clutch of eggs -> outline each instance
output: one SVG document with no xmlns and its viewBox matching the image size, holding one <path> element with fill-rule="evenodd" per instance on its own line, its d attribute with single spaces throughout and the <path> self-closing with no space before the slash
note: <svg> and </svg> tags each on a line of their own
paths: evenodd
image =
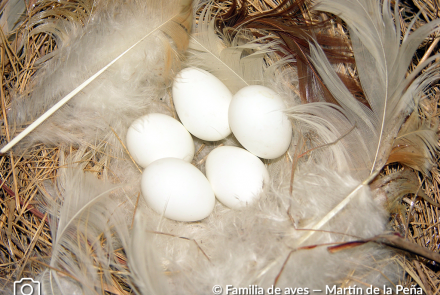
<svg viewBox="0 0 440 295">
<path fill-rule="evenodd" d="M 192 67 L 183 70 L 178 74 L 173 85 L 173 99 L 177 113 L 183 124 L 168 116 L 161 114 L 150 114 L 137 119 L 130 127 L 127 134 L 127 147 L 134 160 L 145 169 L 142 176 L 141 191 L 149 206 L 158 213 L 168 218 L 179 221 L 195 221 L 203 219 L 209 215 L 214 207 L 215 197 L 226 206 L 236 209 L 248 205 L 257 199 L 269 177 L 266 167 L 258 157 L 272 159 L 284 155 L 290 144 L 292 133 L 290 122 L 284 112 L 285 106 L 281 98 L 272 90 L 263 86 L 254 85 L 243 88 L 233 96 L 225 85 L 213 75 L 203 70 Z M 195 167 L 190 164 L 194 155 L 194 144 L 190 133 L 205 141 L 218 141 L 230 135 L 231 129 L 237 139 L 248 151 L 235 147 L 225 146 L 214 149 L 208 156 L 206 162 L 206 177 Z"/>
</svg>

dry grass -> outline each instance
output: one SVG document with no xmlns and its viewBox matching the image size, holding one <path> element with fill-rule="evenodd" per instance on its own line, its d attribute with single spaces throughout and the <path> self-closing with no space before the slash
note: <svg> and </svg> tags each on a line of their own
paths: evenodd
<svg viewBox="0 0 440 295">
<path fill-rule="evenodd" d="M 53 181 L 57 173 L 57 165 L 61 150 L 57 148 L 49 148 L 40 145 L 34 147 L 26 153 L 26 157 L 10 152 L 0 157 L 0 178 L 1 182 L 0 207 L 0 289 L 21 277 L 35 277 L 47 266 L 51 252 L 51 238 L 48 218 L 43 208 L 37 201 L 45 193 L 44 182 Z M 37 2 L 35 7 L 30 6 L 21 26 L 17 29 L 18 33 L 6 35 L 0 30 L 1 43 L 0 47 L 1 73 L 1 144 L 3 145 L 20 131 L 8 125 L 6 114 L 11 105 L 14 93 L 23 93 L 30 82 L 33 74 L 56 47 L 56 43 L 52 35 L 31 30 L 39 30 L 36 21 L 39 17 L 60 18 L 83 22 L 92 10 L 85 2 L 74 0 L 63 2 L 45 0 Z M 402 233 L 409 240 L 435 252 L 439 252 L 440 209 L 413 195 L 408 195 L 403 200 L 400 212 L 392 214 L 391 223 L 395 230 Z M 396 257 L 408 273 L 402 282 L 403 286 L 422 285 L 428 294 L 440 294 L 440 267 L 431 261 L 401 252 Z M 416 23 L 417 27 L 440 16 L 439 1 L 406 0 L 400 4 L 400 12 L 404 19 L 403 26 L 405 31 L 410 20 L 420 11 L 421 15 Z M 431 179 L 420 177 L 420 182 L 425 193 L 436 202 L 440 204 L 440 166 L 433 167 Z M 438 43 L 440 36 L 430 36 L 421 46 L 413 60 L 412 69 L 428 57 L 440 52 Z M 430 96 L 425 100 L 422 113 L 438 122 L 439 113 L 439 86 L 431 88 Z M 121 275 L 114 272 L 114 286 L 103 286 L 111 294 L 126 294 L 130 292 Z M 274 0 L 248 0 L 250 13 L 260 12 L 277 6 Z M 335 23 L 333 34 L 346 34 L 341 23 Z M 119 249 L 116 253 L 122 263 L 126 260 L 123 250 Z M 98 163 L 91 162 L 87 169 L 101 170 Z M 384 173 L 389 173 L 398 168 L 394 165 L 385 168 Z M 356 73 L 355 69 L 347 69 L 355 79 Z M 49 9 L 55 12 L 49 16 L 43 13 Z M 223 2 L 221 7 L 227 6 L 229 2 Z M 14 130 L 14 134 L 9 134 L 9 130 Z"/>
<path fill-rule="evenodd" d="M 51 255 L 51 237 L 48 218 L 37 201 L 40 195 L 45 194 L 44 181 L 53 181 L 56 176 L 60 150 L 56 148 L 48 148 L 44 146 L 36 146 L 27 152 L 25 157 L 10 152 L 0 158 L 0 174 L 2 186 L 0 205 L 0 279 L 0 289 L 21 277 L 34 277 L 47 267 L 43 263 L 48 261 Z M 13 95 L 17 93 L 24 93 L 34 73 L 56 48 L 56 42 L 50 34 L 38 32 L 37 20 L 46 18 L 57 19 L 84 20 L 90 12 L 91 7 L 87 7 L 82 1 L 71 1 L 61 4 L 56 1 L 41 1 L 33 7 L 28 7 L 26 17 L 18 28 L 7 36 L 0 30 L 2 43 L 0 49 L 1 71 L 0 78 L 2 82 L 1 92 L 2 146 L 21 130 L 8 125 L 6 114 L 10 106 Z M 43 13 L 49 9 L 53 11 L 51 15 Z M 9 134 L 10 130 L 14 130 L 14 134 Z"/>
<path fill-rule="evenodd" d="M 402 213 L 395 215 L 392 224 L 395 229 L 403 233 L 408 240 L 428 249 L 435 252 L 439 252 L 440 242 L 440 208 L 434 206 L 422 199 L 410 195 L 404 198 L 403 203 Z M 408 287 L 415 284 L 423 286 L 427 294 L 440 294 L 440 266 L 434 262 L 422 258 L 411 256 L 404 256 L 402 253 L 399 258 L 402 262 L 408 274 L 402 284 Z M 440 16 L 439 5 L 439 1 L 423 1 L 415 0 L 403 2 L 400 12 L 403 17 L 411 17 L 420 11 L 421 15 L 416 24 L 416 28 L 439 17 Z M 440 193 L 439 188 L 440 182 L 439 155 L 436 155 L 436 160 L 437 166 L 432 169 L 432 177 L 420 178 L 420 183 L 424 191 L 430 198 L 438 203 L 440 202 Z M 428 118 L 432 118 L 433 124 L 438 124 L 439 114 L 439 103 L 440 94 L 438 84 L 430 89 L 430 96 L 425 100 L 421 111 L 424 116 Z M 434 54 L 439 53 L 439 48 L 438 43 L 440 36 L 434 35 L 426 39 L 419 48 L 411 66 L 412 69 L 416 68 L 419 64 Z M 406 30 L 408 22 L 407 20 L 404 27 Z"/>
</svg>

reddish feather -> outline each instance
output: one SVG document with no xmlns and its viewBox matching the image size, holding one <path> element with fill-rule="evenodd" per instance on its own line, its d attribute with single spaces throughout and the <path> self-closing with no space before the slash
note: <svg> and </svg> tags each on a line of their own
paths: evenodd
<svg viewBox="0 0 440 295">
<path fill-rule="evenodd" d="M 317 22 L 306 19 L 302 10 L 303 6 L 310 5 L 310 0 L 299 0 L 294 2 L 290 0 L 284 0 L 274 9 L 252 15 L 249 15 L 246 0 L 234 0 L 228 10 L 217 17 L 217 27 L 221 30 L 228 30 L 230 34 L 234 34 L 238 28 L 245 28 L 252 29 L 253 34 L 257 37 L 264 35 L 258 31 L 271 31 L 274 35 L 273 39 L 277 38 L 282 41 L 282 47 L 287 53 L 295 57 L 299 80 L 299 92 L 303 103 L 320 101 L 322 96 L 326 102 L 336 103 L 336 101 L 332 96 L 320 78 L 309 58 L 310 52 L 309 47 L 309 43 L 315 40 L 323 47 L 325 52 L 331 63 L 336 64 L 341 63 L 354 64 L 354 59 L 348 43 L 340 37 L 329 35 L 323 32 L 330 28 L 330 21 L 323 21 Z M 368 105 L 363 97 L 359 83 L 354 82 L 352 78 L 340 73 L 339 75 L 349 90 L 365 104 Z M 285 56 L 286 53 L 278 52 L 281 56 Z"/>
</svg>

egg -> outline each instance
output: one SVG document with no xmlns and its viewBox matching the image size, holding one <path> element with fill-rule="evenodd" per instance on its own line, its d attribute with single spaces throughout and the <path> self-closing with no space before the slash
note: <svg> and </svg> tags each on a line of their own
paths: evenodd
<svg viewBox="0 0 440 295">
<path fill-rule="evenodd" d="M 226 86 L 217 78 L 206 71 L 193 67 L 184 69 L 178 73 L 174 82 L 172 90 L 174 103 L 176 111 L 182 123 L 191 134 L 203 140 L 210 141 L 217 141 L 223 139 L 228 136 L 231 132 L 228 121 L 228 111 L 230 102 L 232 98 L 232 94 Z"/>
<path fill-rule="evenodd" d="M 253 85 L 242 88 L 234 95 L 229 108 L 229 121 L 231 130 L 241 145 L 256 156 L 267 159 L 273 159 L 282 156 L 287 150 L 290 144 L 292 136 L 292 129 L 290 121 L 284 111 L 286 107 L 281 97 L 274 91 L 266 87 L 257 85 Z"/>
<path fill-rule="evenodd" d="M 206 175 L 211 185 L 215 195 L 220 202 L 229 207 L 236 209 L 250 204 L 256 200 L 263 188 L 263 184 L 268 182 L 269 178 L 268 172 L 264 164 L 259 158 L 247 151 L 241 148 L 229 146 L 222 146 L 211 151 L 206 160 Z"/>
<path fill-rule="evenodd" d="M 182 159 L 188 162 L 192 161 L 194 154 L 194 143 L 192 137 L 182 124 L 172 117 L 158 113 L 151 113 L 135 120 L 131 125 L 128 130 L 126 138 L 126 145 L 130 154 L 137 163 L 144 168 L 151 163 L 158 159 L 172 157 Z"/>
<path fill-rule="evenodd" d="M 196 221 L 204 219 L 212 212 L 215 202 L 215 197 L 210 184 L 201 171 L 191 164 L 183 160 L 175 158 L 163 158 L 152 163 L 143 171 L 141 183 L 141 188 L 142 194 L 148 205 L 155 211 L 170 219 L 178 221 Z"/>
</svg>

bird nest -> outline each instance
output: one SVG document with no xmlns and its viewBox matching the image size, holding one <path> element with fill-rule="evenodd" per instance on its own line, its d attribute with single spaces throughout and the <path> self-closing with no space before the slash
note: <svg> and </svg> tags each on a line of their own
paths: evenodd
<svg viewBox="0 0 440 295">
<path fill-rule="evenodd" d="M 60 170 L 74 163 L 98 179 L 109 178 L 121 174 L 111 170 L 102 146 L 120 143 L 124 152 L 116 156 L 128 158 L 122 138 L 114 131 L 116 141 L 108 142 L 105 137 L 81 146 L 73 143 L 62 145 L 33 142 L 2 154 L 0 158 L 1 193 L 0 212 L 0 268 L 1 288 L 9 295 L 15 282 L 23 278 L 40 278 L 45 271 L 57 272 L 61 278 L 69 278 L 78 283 L 80 279 L 67 268 L 61 268 L 51 263 L 53 252 L 56 215 L 49 209 L 52 203 L 59 204 L 63 202 L 53 198 L 60 195 L 50 189 L 60 176 Z M 285 41 L 273 58 L 264 61 L 268 64 L 277 59 L 292 59 L 283 66 L 297 69 L 297 74 L 316 83 L 293 82 L 288 87 L 298 98 L 298 103 L 305 104 L 314 103 L 317 96 L 328 97 L 328 102 L 333 103 L 327 89 L 320 84 L 319 74 L 310 70 L 309 52 L 302 50 L 308 47 L 300 42 L 316 39 L 323 47 L 350 92 L 362 103 L 367 105 L 351 50 L 350 38 L 346 24 L 338 17 L 329 13 L 312 11 L 314 3 L 302 0 L 295 17 L 288 22 L 277 10 L 284 2 L 269 0 L 215 1 L 209 11 L 217 30 L 234 36 L 242 27 L 248 29 L 247 39 L 266 37 L 265 42 Z M 33 121 L 17 125 L 9 116 L 15 106 L 14 100 L 33 92 L 35 74 L 57 55 L 59 46 L 69 46 L 69 34 L 73 34 L 72 29 L 87 26 L 91 18 L 106 9 L 101 1 L 74 0 L 60 1 L 2 1 L 0 58 L 1 64 L 1 141 L 4 146 Z M 433 156 L 434 165 L 427 171 L 417 171 L 417 164 L 404 156 L 394 161 L 388 161 L 378 177 L 383 180 L 370 183 L 371 189 L 387 197 L 393 182 L 403 188 L 396 201 L 384 203 L 389 213 L 388 229 L 399 233 L 403 238 L 396 242 L 388 235 L 363 238 L 362 242 L 384 244 L 395 252 L 387 258 L 404 270 L 393 283 L 406 288 L 419 287 L 427 294 L 438 294 L 440 287 L 440 271 L 436 254 L 439 248 L 439 232 L 440 174 L 437 148 Z M 102 294 L 120 294 L 143 293 L 142 288 L 137 289 L 126 279 L 133 270 L 127 257 L 127 248 L 114 248 L 111 255 L 119 264 L 119 268 L 109 268 L 96 259 L 95 269 L 102 279 L 98 284 Z M 402 36 L 438 18 L 439 12 L 438 1 L 412 1 L 390 2 L 400 19 Z M 195 249 L 201 259 L 213 264 L 209 249 L 210 243 L 174 231 L 148 229 L 152 234 L 168 240 L 158 244 L 163 246 L 175 240 Z M 433 84 L 419 104 L 418 116 L 423 117 L 431 129 L 438 127 L 439 89 L 438 84 Z M 408 75 L 424 62 L 439 52 L 439 35 L 431 33 L 419 46 L 408 69 Z M 297 147 L 303 147 L 294 154 L 286 154 L 285 159 L 292 168 L 309 155 L 315 147 L 309 133 L 296 141 Z M 93 242 L 73 232 L 68 232 L 77 243 L 82 243 L 91 258 L 99 254 L 99 248 L 107 249 L 107 234 L 97 235 Z M 139 193 L 129 196 L 134 206 L 124 206 L 124 220 L 134 232 L 135 213 L 144 205 Z M 346 277 L 336 282 L 338 287 L 370 285 L 370 281 L 360 281 L 348 271 Z M 215 145 L 199 141 L 194 165 L 202 165 L 208 150 Z M 285 275 L 284 268 L 293 252 L 287 252 L 272 281 L 277 285 L 280 276 Z M 157 272 L 172 279 L 179 270 L 165 267 L 176 262 L 162 261 L 164 269 Z M 284 27 L 276 30 L 276 26 L 307 28 L 310 30 L 286 32 Z M 157 108 L 175 114 L 171 101 Z M 350 251 L 348 244 L 340 244 L 336 251 Z M 298 225 L 287 209 L 286 216 L 291 219 L 293 228 Z M 256 26 L 254 21 L 265 16 L 266 27 L 260 22 Z M 208 3 L 201 1 L 197 18 Z M 164 100 L 169 98 L 169 88 L 165 87 Z M 322 246 L 326 245 L 308 245 L 309 248 Z M 70 29 L 60 30 L 63 26 Z"/>
</svg>

